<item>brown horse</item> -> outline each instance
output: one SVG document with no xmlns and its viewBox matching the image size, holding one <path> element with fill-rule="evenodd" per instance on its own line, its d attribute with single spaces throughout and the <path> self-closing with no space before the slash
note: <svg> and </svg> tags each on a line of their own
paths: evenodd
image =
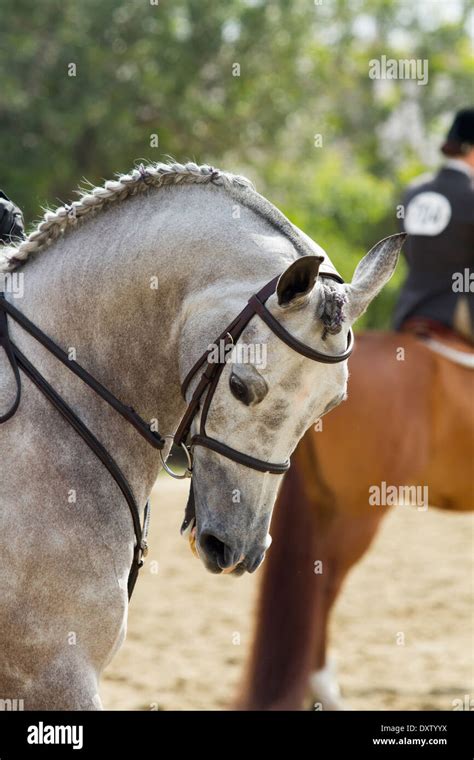
<svg viewBox="0 0 474 760">
<path fill-rule="evenodd" d="M 430 340 L 423 342 L 413 334 L 371 332 L 359 335 L 350 365 L 349 399 L 307 432 L 293 455 L 292 465 L 283 482 L 272 525 L 273 545 L 264 568 L 258 608 L 256 633 L 239 707 L 243 709 L 300 709 L 309 691 L 325 710 L 342 708 L 336 684 L 332 682 L 326 660 L 328 625 L 331 610 L 348 570 L 364 555 L 393 500 L 393 492 L 403 501 L 410 485 L 410 495 L 423 493 L 431 505 L 450 510 L 473 509 L 473 437 L 474 423 L 472 353 L 467 351 L 465 342 Z M 447 353 L 468 366 L 461 366 L 441 355 L 447 345 Z M 419 509 L 427 509 L 425 497 L 416 503 Z"/>
</svg>

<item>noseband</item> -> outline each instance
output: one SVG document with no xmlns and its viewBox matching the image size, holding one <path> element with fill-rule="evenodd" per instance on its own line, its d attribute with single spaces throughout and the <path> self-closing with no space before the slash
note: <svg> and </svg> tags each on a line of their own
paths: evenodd
<svg viewBox="0 0 474 760">
<path fill-rule="evenodd" d="M 131 488 L 121 470 L 110 454 L 73 410 L 12 341 L 9 334 L 7 315 L 13 319 L 138 431 L 148 443 L 161 452 L 170 436 L 162 436 L 157 432 L 130 407 L 124 404 L 63 350 L 0 293 L 0 343 L 12 368 L 17 390 L 15 399 L 10 410 L 0 416 L 0 424 L 11 419 L 19 407 L 21 395 L 21 369 L 80 436 L 103 464 L 117 483 L 130 509 L 136 539 L 128 582 L 128 593 L 130 598 L 147 549 L 146 541 L 149 517 L 149 503 L 145 505 L 143 529 L 140 520 L 140 511 Z M 192 473 L 192 450 L 197 446 L 205 447 L 227 458 L 252 469 L 266 473 L 282 474 L 288 470 L 291 462 L 275 463 L 265 461 L 239 451 L 207 435 L 205 425 L 212 400 L 226 361 L 210 362 L 210 349 L 201 356 L 188 373 L 181 387 L 184 398 L 192 381 L 202 368 L 202 373 L 185 413 L 173 438 L 175 444 L 183 448 L 189 462 L 184 476 L 174 474 L 162 459 L 165 468 L 173 477 L 189 477 Z M 236 342 L 252 318 L 257 314 L 278 338 L 298 353 L 312 360 L 327 364 L 333 364 L 347 360 L 353 349 L 353 332 L 349 330 L 346 350 L 342 354 L 330 355 L 322 353 L 306 345 L 290 334 L 266 308 L 265 303 L 269 296 L 275 292 L 279 275 L 250 298 L 246 306 L 217 339 L 214 343 L 227 345 Z M 199 433 L 192 437 L 189 446 L 186 442 L 194 419 L 202 404 Z M 342 283 L 341 278 L 333 271 L 326 272 L 321 273 Z"/>
<path fill-rule="evenodd" d="M 275 463 L 262 460 L 237 450 L 207 435 L 205 427 L 211 403 L 221 375 L 226 364 L 226 347 L 235 344 L 252 318 L 257 314 L 278 338 L 295 351 L 307 358 L 320 363 L 333 364 L 347 360 L 352 352 L 354 340 L 352 329 L 349 330 L 346 350 L 341 354 L 333 355 L 323 353 L 301 342 L 285 329 L 265 306 L 266 300 L 275 292 L 279 278 L 278 275 L 250 298 L 246 306 L 216 340 L 217 345 L 223 345 L 224 351 L 218 355 L 225 358 L 217 362 L 209 361 L 213 346 L 202 355 L 187 374 L 182 384 L 182 393 L 184 397 L 192 381 L 200 370 L 207 364 L 195 389 L 185 413 L 174 436 L 174 443 L 186 449 L 186 442 L 194 419 L 202 405 L 199 432 L 191 438 L 189 449 L 199 446 L 207 448 L 229 459 L 252 469 L 265 473 L 282 474 L 290 468 L 290 459 L 282 463 Z M 185 476 L 192 476 L 192 457 L 191 464 L 186 471 Z M 168 469 L 169 474 L 176 475 Z"/>
</svg>

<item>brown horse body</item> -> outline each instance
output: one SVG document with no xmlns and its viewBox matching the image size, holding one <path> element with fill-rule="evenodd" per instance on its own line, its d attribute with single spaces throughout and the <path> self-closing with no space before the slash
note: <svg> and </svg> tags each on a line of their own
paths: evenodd
<svg viewBox="0 0 474 760">
<path fill-rule="evenodd" d="M 283 483 L 272 524 L 273 544 L 265 565 L 257 614 L 257 628 L 244 688 L 239 704 L 242 709 L 300 709 L 308 692 L 311 672 L 325 673 L 328 623 L 331 610 L 346 575 L 367 549 L 390 506 L 370 504 L 369 495 L 374 486 L 406 487 L 414 484 L 427 488 L 429 505 L 452 510 L 471 510 L 474 502 L 472 476 L 474 415 L 472 370 L 457 365 L 428 349 L 412 334 L 372 332 L 359 335 L 351 362 L 348 400 L 322 420 L 322 430 L 312 429 L 305 435 L 292 458 L 292 466 Z M 313 675 L 312 693 L 325 709 L 338 709 L 341 704 L 326 675 L 319 681 Z M 451 347 L 465 349 L 465 344 L 450 343 Z"/>
</svg>

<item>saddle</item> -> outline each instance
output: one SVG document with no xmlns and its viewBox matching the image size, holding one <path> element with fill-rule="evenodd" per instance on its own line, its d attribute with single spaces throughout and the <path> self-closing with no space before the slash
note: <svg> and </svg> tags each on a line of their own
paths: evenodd
<svg viewBox="0 0 474 760">
<path fill-rule="evenodd" d="M 470 340 L 466 335 L 461 333 L 455 329 L 433 319 L 420 316 L 416 316 L 408 319 L 401 325 L 400 331 L 414 334 L 421 337 L 429 337 L 445 339 L 449 341 L 463 342 L 467 348 L 474 348 L 474 340 Z"/>
<path fill-rule="evenodd" d="M 399 331 L 412 334 L 420 339 L 427 348 L 455 364 L 470 369 L 474 369 L 474 340 L 470 340 L 467 336 L 444 324 L 428 318 L 416 316 L 408 319 L 402 325 Z"/>
</svg>

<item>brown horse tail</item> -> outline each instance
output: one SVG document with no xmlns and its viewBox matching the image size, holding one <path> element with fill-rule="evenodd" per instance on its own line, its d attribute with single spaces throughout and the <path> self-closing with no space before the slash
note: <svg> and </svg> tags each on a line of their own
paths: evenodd
<svg viewBox="0 0 474 760">
<path fill-rule="evenodd" d="M 307 434 L 300 443 L 294 457 L 294 465 L 285 476 L 275 509 L 272 525 L 273 543 L 263 567 L 263 574 L 257 607 L 255 636 L 240 697 L 237 706 L 243 710 L 299 709 L 304 699 L 313 662 L 314 628 L 316 624 L 315 607 L 315 551 L 317 527 L 314 505 L 317 498 L 315 479 L 317 464 L 315 448 L 311 441 L 311 434 Z M 311 473 L 311 477 L 305 477 L 305 473 Z"/>
</svg>

